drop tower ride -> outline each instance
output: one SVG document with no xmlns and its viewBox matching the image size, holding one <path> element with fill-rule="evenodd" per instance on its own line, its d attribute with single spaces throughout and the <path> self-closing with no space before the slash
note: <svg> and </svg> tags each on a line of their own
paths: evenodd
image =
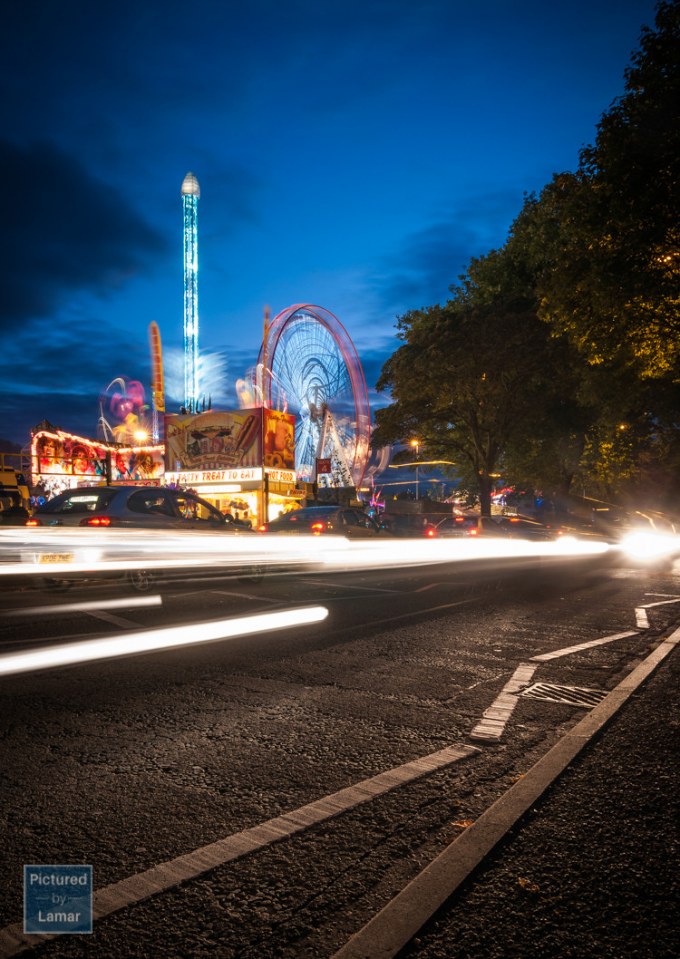
<svg viewBox="0 0 680 959">
<path fill-rule="evenodd" d="M 198 366 L 198 332 L 199 328 L 197 275 L 198 271 L 197 209 L 200 196 L 199 182 L 193 173 L 188 172 L 183 180 L 181 190 L 183 209 L 184 292 L 184 405 L 188 412 L 197 412 L 199 397 Z"/>
</svg>

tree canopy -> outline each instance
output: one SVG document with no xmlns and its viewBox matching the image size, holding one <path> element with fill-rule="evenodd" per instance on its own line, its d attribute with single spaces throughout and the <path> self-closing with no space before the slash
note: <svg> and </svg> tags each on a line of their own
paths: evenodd
<svg viewBox="0 0 680 959">
<path fill-rule="evenodd" d="M 643 28 L 640 43 L 625 74 L 625 91 L 602 116 L 594 145 L 582 150 L 577 172 L 556 174 L 538 197 L 528 195 L 503 247 L 471 261 L 447 303 L 410 311 L 398 319 L 399 348 L 384 366 L 377 387 L 391 392 L 392 404 L 376 413 L 375 446 L 417 436 L 430 454 L 455 461 L 464 483 L 477 488 L 483 509 L 487 511 L 493 475 L 502 470 L 505 479 L 565 490 L 576 479 L 608 497 L 633 495 L 643 487 L 668 498 L 680 491 L 677 465 L 680 459 L 680 225 L 678 220 L 680 188 L 680 2 L 659 2 L 654 28 Z"/>
<path fill-rule="evenodd" d="M 509 244 L 517 243 L 531 250 L 539 314 L 557 332 L 567 334 L 590 365 L 631 365 L 640 378 L 680 378 L 680 5 L 677 1 L 658 4 L 655 28 L 643 27 L 639 46 L 625 72 L 625 93 L 601 116 L 594 145 L 582 149 L 577 173 L 556 175 L 537 198 L 530 197 L 512 229 Z"/>
</svg>

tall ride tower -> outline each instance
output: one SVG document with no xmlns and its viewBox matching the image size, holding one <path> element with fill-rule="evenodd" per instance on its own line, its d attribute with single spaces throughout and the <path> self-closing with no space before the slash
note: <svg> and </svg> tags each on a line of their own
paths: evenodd
<svg viewBox="0 0 680 959">
<path fill-rule="evenodd" d="M 184 289 L 184 407 L 191 412 L 196 412 L 198 408 L 199 394 L 198 369 L 198 293 L 197 278 L 198 268 L 197 209 L 200 192 L 198 180 L 193 173 L 188 172 L 183 181 L 181 189 L 183 208 Z"/>
</svg>

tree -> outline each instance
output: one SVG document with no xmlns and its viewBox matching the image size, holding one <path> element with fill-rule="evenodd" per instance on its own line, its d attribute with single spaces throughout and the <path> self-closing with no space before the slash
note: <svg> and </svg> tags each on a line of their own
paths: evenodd
<svg viewBox="0 0 680 959">
<path fill-rule="evenodd" d="M 527 302 L 516 298 L 478 303 L 467 288 L 446 304 L 408 313 L 397 321 L 403 345 L 385 362 L 377 389 L 391 391 L 393 404 L 376 412 L 377 427 L 374 434 L 373 445 L 383 445 L 416 435 L 430 455 L 454 461 L 464 485 L 477 491 L 483 513 L 489 513 L 493 482 L 506 448 L 525 439 L 538 419 L 537 411 L 544 408 L 546 393 L 551 390 L 555 347 L 544 324 L 539 321 Z"/>
<path fill-rule="evenodd" d="M 530 196 L 513 227 L 509 244 L 517 243 L 532 253 L 539 314 L 559 334 L 567 334 L 590 365 L 630 366 L 640 378 L 680 380 L 680 224 L 678 219 L 680 194 L 680 4 L 675 0 L 658 4 L 655 29 L 643 28 L 639 47 L 625 73 L 625 92 L 601 118 L 595 143 L 581 151 L 578 173 L 556 175 L 537 199 Z"/>
</svg>

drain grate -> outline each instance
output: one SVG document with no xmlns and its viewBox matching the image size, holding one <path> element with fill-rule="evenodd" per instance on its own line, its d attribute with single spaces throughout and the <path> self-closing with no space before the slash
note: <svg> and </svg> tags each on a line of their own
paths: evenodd
<svg viewBox="0 0 680 959">
<path fill-rule="evenodd" d="M 535 699 L 562 703 L 589 709 L 599 704 L 607 695 L 607 691 L 592 689 L 544 683 L 536 683 L 523 690 L 520 695 Z"/>
</svg>

